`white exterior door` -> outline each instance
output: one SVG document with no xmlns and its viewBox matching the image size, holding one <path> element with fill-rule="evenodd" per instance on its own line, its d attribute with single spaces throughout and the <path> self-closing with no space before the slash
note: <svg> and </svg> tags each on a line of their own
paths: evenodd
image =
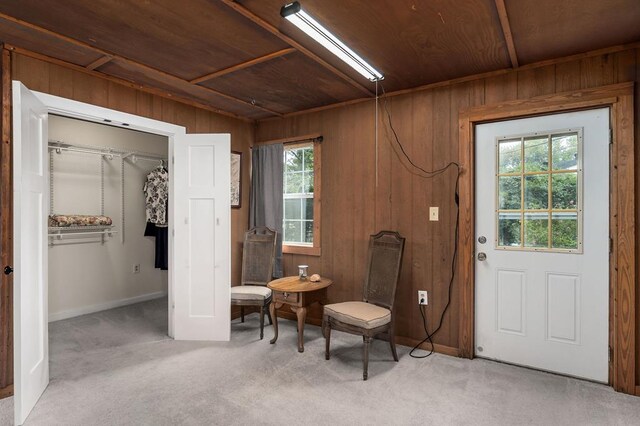
<svg viewBox="0 0 640 426">
<path fill-rule="evenodd" d="M 15 424 L 22 425 L 49 382 L 47 285 L 48 269 L 47 233 L 48 189 L 47 136 L 47 109 L 22 83 L 13 82 L 13 113 L 14 243 L 14 396 Z"/>
<path fill-rule="evenodd" d="M 476 291 L 475 300 L 476 320 L 475 355 L 602 382 L 608 382 L 609 270 L 609 108 L 484 124 L 476 127 Z"/>
<path fill-rule="evenodd" d="M 178 340 L 229 340 L 230 334 L 230 136 L 226 134 L 189 134 L 175 136 L 173 144 L 174 154 L 173 177 L 174 181 L 172 211 L 174 216 L 173 259 L 173 291 L 171 302 L 173 306 L 173 326 L 174 338 Z"/>
</svg>

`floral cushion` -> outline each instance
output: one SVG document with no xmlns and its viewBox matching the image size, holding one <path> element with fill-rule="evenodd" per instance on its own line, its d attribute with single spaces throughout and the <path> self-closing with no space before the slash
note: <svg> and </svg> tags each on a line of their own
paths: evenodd
<svg viewBox="0 0 640 426">
<path fill-rule="evenodd" d="M 110 217 L 98 215 L 50 215 L 48 227 L 60 227 L 83 226 L 108 226 L 112 225 L 112 220 Z"/>
</svg>

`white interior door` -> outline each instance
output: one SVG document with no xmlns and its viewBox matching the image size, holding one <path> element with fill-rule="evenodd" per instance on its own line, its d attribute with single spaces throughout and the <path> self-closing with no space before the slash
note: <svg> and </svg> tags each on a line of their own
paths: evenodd
<svg viewBox="0 0 640 426">
<path fill-rule="evenodd" d="M 479 125 L 476 130 L 476 257 L 476 343 L 475 354 L 479 356 L 603 382 L 608 380 L 609 236 L 609 110 L 605 108 Z"/>
<path fill-rule="evenodd" d="M 13 81 L 13 115 L 14 241 L 14 391 L 15 423 L 20 425 L 24 422 L 49 382 L 47 288 L 48 251 L 46 243 L 48 200 L 48 164 L 45 160 L 47 152 L 47 109 L 23 84 Z"/>
<path fill-rule="evenodd" d="M 173 318 L 174 338 L 180 340 L 229 340 L 230 336 L 230 134 L 189 134 L 175 136 L 173 144 L 174 148 L 173 177 L 174 181 L 173 202 L 174 225 L 173 268 Z"/>
</svg>

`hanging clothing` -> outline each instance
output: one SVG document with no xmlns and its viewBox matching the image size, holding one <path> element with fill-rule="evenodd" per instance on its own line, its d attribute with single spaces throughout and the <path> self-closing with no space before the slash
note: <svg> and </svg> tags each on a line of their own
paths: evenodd
<svg viewBox="0 0 640 426">
<path fill-rule="evenodd" d="M 147 224 L 144 232 L 144 236 L 153 236 L 156 240 L 155 267 L 164 270 L 168 270 L 168 222 L 167 218 L 168 202 L 168 182 L 169 176 L 167 170 L 160 166 L 148 174 L 143 189 L 145 195 Z"/>
<path fill-rule="evenodd" d="M 148 174 L 143 188 L 145 194 L 146 212 L 146 217 L 147 221 L 158 226 L 167 226 L 168 181 L 169 177 L 167 170 L 164 167 L 159 166 Z"/>
<path fill-rule="evenodd" d="M 157 230 L 156 237 L 155 268 L 158 268 L 162 270 L 168 270 L 168 227 L 156 227 Z"/>
<path fill-rule="evenodd" d="M 148 221 L 144 232 L 144 236 L 155 237 L 155 266 L 153 267 L 163 270 L 168 270 L 168 227 L 157 226 Z"/>
</svg>

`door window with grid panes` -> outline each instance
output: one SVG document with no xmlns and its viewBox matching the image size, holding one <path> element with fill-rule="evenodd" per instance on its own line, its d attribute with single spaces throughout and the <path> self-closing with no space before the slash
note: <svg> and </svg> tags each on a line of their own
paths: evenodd
<svg viewBox="0 0 640 426">
<path fill-rule="evenodd" d="M 510 249 L 563 252 L 582 252 L 581 231 L 582 212 L 581 201 L 582 164 L 581 157 L 582 129 L 568 129 L 570 130 L 501 138 L 497 139 L 497 230 L 496 247 L 500 249 Z"/>
<path fill-rule="evenodd" d="M 284 154 L 284 176 L 283 183 L 284 187 L 283 214 L 283 244 L 290 245 L 313 246 L 314 228 L 314 150 L 313 143 L 308 144 L 285 147 Z"/>
</svg>

